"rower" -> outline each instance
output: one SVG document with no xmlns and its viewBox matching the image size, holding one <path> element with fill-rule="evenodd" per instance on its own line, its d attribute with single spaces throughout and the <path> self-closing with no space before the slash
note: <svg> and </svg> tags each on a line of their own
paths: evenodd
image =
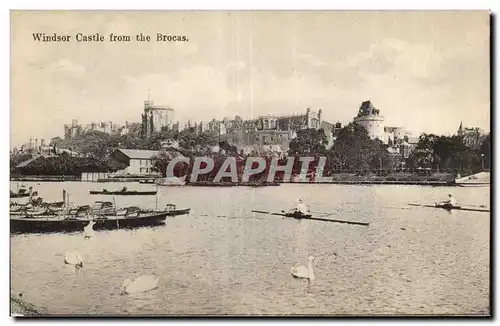
<svg viewBox="0 0 500 326">
<path fill-rule="evenodd" d="M 456 206 L 456 200 L 450 192 L 448 195 L 449 199 L 440 203 L 443 207 L 447 207 L 451 208 L 455 206 Z"/>
<path fill-rule="evenodd" d="M 301 198 L 299 198 L 297 206 L 294 210 L 296 212 L 297 212 L 304 214 L 308 214 L 309 210 L 306 204 L 305 204 Z"/>
</svg>

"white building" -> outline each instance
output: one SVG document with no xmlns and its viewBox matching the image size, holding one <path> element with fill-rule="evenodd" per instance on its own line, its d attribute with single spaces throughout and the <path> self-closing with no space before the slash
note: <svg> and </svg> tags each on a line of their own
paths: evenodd
<svg viewBox="0 0 500 326">
<path fill-rule="evenodd" d="M 122 149 L 116 149 L 112 155 L 114 159 L 118 161 L 127 165 L 128 167 L 120 172 L 123 173 L 133 175 L 145 175 L 155 173 L 153 169 L 154 165 L 153 157 L 157 156 L 160 151 L 148 150 Z"/>
</svg>

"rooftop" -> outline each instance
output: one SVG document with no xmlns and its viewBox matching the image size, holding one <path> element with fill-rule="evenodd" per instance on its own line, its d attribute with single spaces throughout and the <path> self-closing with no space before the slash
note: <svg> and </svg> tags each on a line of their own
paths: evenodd
<svg viewBox="0 0 500 326">
<path fill-rule="evenodd" d="M 150 159 L 154 156 L 158 155 L 159 151 L 151 150 L 147 150 L 127 149 L 117 149 L 117 151 L 119 151 L 131 159 Z"/>
</svg>

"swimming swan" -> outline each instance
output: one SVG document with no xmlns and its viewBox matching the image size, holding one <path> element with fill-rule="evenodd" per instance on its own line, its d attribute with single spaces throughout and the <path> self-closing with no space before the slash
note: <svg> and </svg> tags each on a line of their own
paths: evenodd
<svg viewBox="0 0 500 326">
<path fill-rule="evenodd" d="M 94 232 L 93 227 L 96 223 L 95 222 L 91 220 L 88 225 L 84 227 L 85 238 L 89 238 L 95 236 L 95 230 Z"/>
<path fill-rule="evenodd" d="M 75 251 L 71 251 L 73 252 L 66 252 L 65 259 L 65 263 L 68 264 L 73 265 L 76 267 L 83 267 L 83 261 L 79 253 Z"/>
<path fill-rule="evenodd" d="M 303 278 L 307 279 L 311 281 L 315 279 L 315 277 L 312 265 L 315 260 L 313 256 L 309 256 L 308 259 L 308 267 L 303 266 L 293 267 L 292 266 L 291 272 L 293 277 L 298 278 Z"/>
<path fill-rule="evenodd" d="M 145 275 L 137 278 L 135 280 L 125 279 L 123 284 L 121 288 L 121 293 L 122 295 L 126 294 L 130 294 L 142 292 L 146 292 L 154 289 L 158 286 L 159 278 L 152 275 Z"/>
</svg>

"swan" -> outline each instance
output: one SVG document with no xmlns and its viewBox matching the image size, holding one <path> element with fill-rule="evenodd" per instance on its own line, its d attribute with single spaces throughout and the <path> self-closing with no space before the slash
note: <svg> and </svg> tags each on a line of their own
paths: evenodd
<svg viewBox="0 0 500 326">
<path fill-rule="evenodd" d="M 83 261 L 80 255 L 77 251 L 74 251 L 70 252 L 66 252 L 65 259 L 65 263 L 68 264 L 73 265 L 78 268 L 79 267 L 83 267 Z"/>
<path fill-rule="evenodd" d="M 91 220 L 88 225 L 84 227 L 85 238 L 89 238 L 95 236 L 95 230 L 94 232 L 93 227 L 96 223 L 95 222 Z"/>
<path fill-rule="evenodd" d="M 293 277 L 298 278 L 304 278 L 309 280 L 309 282 L 315 279 L 315 277 L 312 265 L 315 260 L 313 256 L 309 256 L 308 259 L 308 267 L 302 266 L 292 267 L 291 272 Z"/>
<path fill-rule="evenodd" d="M 158 286 L 159 278 L 152 275 L 144 275 L 134 279 L 136 280 L 125 279 L 121 288 L 121 293 L 122 295 L 126 294 L 130 294 L 142 292 L 146 292 L 154 289 Z"/>
</svg>

